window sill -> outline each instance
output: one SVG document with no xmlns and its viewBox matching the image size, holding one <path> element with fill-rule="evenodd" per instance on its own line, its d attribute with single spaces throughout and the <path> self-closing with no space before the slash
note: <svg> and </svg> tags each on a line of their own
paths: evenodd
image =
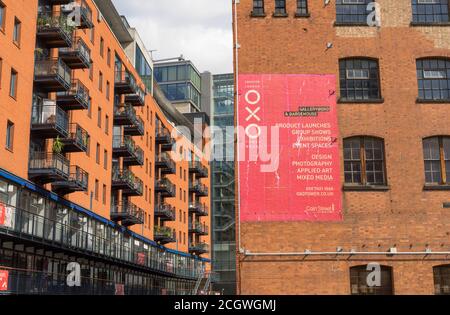
<svg viewBox="0 0 450 315">
<path fill-rule="evenodd" d="M 382 192 L 389 191 L 390 189 L 390 187 L 385 185 L 344 185 L 343 187 L 343 191 L 377 191 Z"/>
<path fill-rule="evenodd" d="M 309 18 L 311 16 L 310 13 L 302 14 L 304 13 L 295 13 L 294 17 L 297 18 Z"/>
<path fill-rule="evenodd" d="M 367 23 L 359 22 L 355 23 L 349 22 L 339 22 L 335 21 L 333 25 L 336 27 L 370 27 L 374 27 L 369 25 Z"/>
<path fill-rule="evenodd" d="M 384 98 L 374 99 L 365 99 L 357 100 L 351 99 L 339 98 L 337 102 L 340 104 L 346 104 L 344 103 L 353 104 L 379 104 L 384 103 Z"/>
<path fill-rule="evenodd" d="M 251 12 L 250 17 L 259 18 L 265 18 L 266 16 L 266 14 L 264 13 L 257 13 Z"/>
<path fill-rule="evenodd" d="M 13 43 L 18 49 L 22 48 L 20 46 L 20 43 L 16 41 L 13 41 Z"/>
<path fill-rule="evenodd" d="M 10 148 L 6 146 L 5 149 L 6 150 L 10 152 L 10 153 L 14 153 L 12 148 Z"/>
<path fill-rule="evenodd" d="M 1 27 L 0 28 L 0 32 L 4 34 L 2 35 L 6 35 L 5 28 Z"/>
<path fill-rule="evenodd" d="M 450 99 L 439 99 L 435 100 L 423 99 L 417 98 L 416 103 L 423 104 L 437 104 L 450 103 Z"/>
<path fill-rule="evenodd" d="M 412 22 L 411 21 L 410 26 L 414 27 L 421 26 L 429 26 L 427 27 L 433 26 L 442 27 L 446 27 L 450 26 L 450 23 L 448 22 Z"/>
<path fill-rule="evenodd" d="M 273 18 L 287 18 L 288 16 L 288 14 L 286 13 L 278 13 L 274 12 L 272 15 Z"/>
<path fill-rule="evenodd" d="M 424 191 L 450 191 L 450 185 L 425 185 L 423 188 Z"/>
</svg>

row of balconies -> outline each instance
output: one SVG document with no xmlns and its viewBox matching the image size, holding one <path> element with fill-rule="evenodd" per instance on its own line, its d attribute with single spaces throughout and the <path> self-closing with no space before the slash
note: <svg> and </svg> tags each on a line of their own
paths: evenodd
<svg viewBox="0 0 450 315">
<path fill-rule="evenodd" d="M 144 89 L 143 89 L 138 85 L 136 80 L 134 76 L 127 70 L 115 70 L 115 92 L 122 95 L 125 94 L 125 102 L 133 105 L 134 106 L 145 106 L 145 97 L 146 93 Z"/>
</svg>

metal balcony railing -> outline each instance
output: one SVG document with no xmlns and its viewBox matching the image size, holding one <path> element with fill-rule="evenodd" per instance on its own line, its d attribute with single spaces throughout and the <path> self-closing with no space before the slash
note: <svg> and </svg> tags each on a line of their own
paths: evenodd
<svg viewBox="0 0 450 315">
<path fill-rule="evenodd" d="M 72 123 L 69 126 L 69 134 L 67 138 L 61 139 L 61 141 L 64 145 L 61 151 L 65 153 L 82 152 L 87 152 L 87 148 L 89 140 L 89 136 L 88 132 L 79 125 L 80 124 Z"/>
<path fill-rule="evenodd" d="M 143 181 L 136 177 L 134 173 L 127 169 L 123 170 L 119 170 L 115 169 L 112 175 L 112 186 L 117 189 L 121 189 L 123 194 L 125 195 L 142 196 L 143 192 Z"/>
<path fill-rule="evenodd" d="M 44 11 L 38 13 L 37 22 L 37 35 L 44 43 L 48 48 L 65 47 L 70 47 L 72 44 L 72 38 L 74 27 L 69 25 L 67 15 L 61 12 Z"/>
<path fill-rule="evenodd" d="M 197 202 L 193 202 L 189 204 L 189 211 L 193 213 L 197 214 L 197 216 L 207 216 L 209 215 L 209 211 L 207 206 L 203 204 Z"/>
<path fill-rule="evenodd" d="M 65 47 L 59 49 L 59 57 L 62 58 L 71 69 L 81 69 L 90 67 L 91 59 L 91 51 L 85 43 L 80 37 L 76 37 L 73 41 L 72 47 Z"/>
<path fill-rule="evenodd" d="M 176 189 L 174 184 L 170 182 L 171 181 L 166 178 L 162 178 L 164 179 L 157 179 L 155 182 L 155 191 L 162 194 L 162 196 L 169 197 L 174 197 L 176 193 Z"/>
<path fill-rule="evenodd" d="M 189 251 L 193 253 L 202 254 L 209 252 L 209 244 L 203 242 L 201 243 L 189 244 Z"/>
<path fill-rule="evenodd" d="M 59 136 L 64 138 L 68 136 L 69 121 L 67 113 L 58 106 L 57 106 L 55 102 L 50 100 L 45 100 L 43 104 L 39 103 L 34 104 L 32 108 L 31 127 L 31 131 L 43 138 L 55 138 Z"/>
<path fill-rule="evenodd" d="M 134 106 L 144 106 L 145 104 L 145 97 L 146 93 L 141 87 L 137 86 L 136 87 L 136 91 L 135 93 L 127 94 L 125 96 L 125 102 L 128 103 L 132 104 Z"/>
<path fill-rule="evenodd" d="M 162 244 L 172 243 L 171 242 L 176 242 L 176 232 L 171 229 L 171 228 L 163 226 L 159 227 L 160 226 L 155 226 L 154 231 L 154 240 Z"/>
<path fill-rule="evenodd" d="M 201 235 L 208 235 L 209 231 L 208 226 L 205 225 L 199 222 L 196 222 L 192 223 L 192 221 L 189 225 L 189 232 Z"/>
<path fill-rule="evenodd" d="M 189 187 L 190 192 L 194 193 L 200 196 L 207 196 L 208 194 L 208 187 L 200 182 L 199 180 L 194 180 L 196 181 L 190 182 Z"/>
<path fill-rule="evenodd" d="M 90 94 L 88 88 L 78 79 L 74 79 L 76 80 L 72 80 L 70 88 L 68 91 L 57 92 L 57 104 L 62 108 L 66 110 L 83 110 L 89 108 L 90 100 Z"/>
<path fill-rule="evenodd" d="M 176 167 L 175 163 L 171 157 L 167 152 L 162 152 L 156 157 L 155 166 L 157 169 L 161 169 L 162 174 L 176 174 Z"/>
<path fill-rule="evenodd" d="M 203 164 L 199 161 L 190 161 L 189 164 L 189 171 L 192 173 L 196 173 L 198 178 L 203 178 L 208 177 L 208 169 L 202 165 Z"/>
<path fill-rule="evenodd" d="M 68 180 L 70 173 L 70 164 L 69 160 L 62 155 L 57 153 L 37 152 L 33 152 L 30 154 L 29 165 L 29 175 L 30 179 L 34 180 L 38 180 L 44 182 L 50 182 L 60 180 Z"/>
<path fill-rule="evenodd" d="M 35 62 L 34 80 L 37 85 L 43 90 L 49 92 L 54 92 L 67 91 L 71 86 L 71 72 L 68 66 L 63 62 L 61 58 L 49 58 L 45 59 L 37 59 Z"/>
<path fill-rule="evenodd" d="M 78 166 L 74 165 L 70 167 L 70 174 L 67 180 L 52 182 L 52 189 L 57 192 L 63 195 L 79 191 L 87 191 L 88 187 L 88 180 L 89 176 L 88 173 Z"/>
<path fill-rule="evenodd" d="M 144 211 L 135 205 L 130 202 L 122 202 L 124 203 L 119 203 L 111 205 L 111 219 L 114 221 L 121 221 L 122 225 L 127 226 L 138 224 L 144 224 Z"/>
<path fill-rule="evenodd" d="M 115 87 L 116 91 L 120 94 L 133 94 L 137 92 L 137 89 L 136 80 L 132 74 L 127 70 L 116 70 L 115 73 Z"/>
<path fill-rule="evenodd" d="M 160 204 L 155 206 L 155 211 L 154 215 L 155 217 L 159 217 L 162 221 L 174 221 L 176 217 L 176 211 L 175 207 L 165 203 Z"/>
<path fill-rule="evenodd" d="M 131 137 L 127 136 L 120 135 L 117 135 L 113 136 L 113 150 L 116 156 L 132 156 L 132 155 L 136 148 L 136 145 L 134 141 Z"/>
<path fill-rule="evenodd" d="M 170 143 L 171 137 L 170 131 L 166 128 L 162 126 L 160 126 L 156 128 L 155 137 L 155 141 L 158 145 L 158 143 L 162 144 L 166 144 Z"/>
</svg>

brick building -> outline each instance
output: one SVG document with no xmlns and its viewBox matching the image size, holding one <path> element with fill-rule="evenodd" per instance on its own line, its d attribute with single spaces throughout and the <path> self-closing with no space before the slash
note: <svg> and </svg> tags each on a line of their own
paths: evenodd
<svg viewBox="0 0 450 315">
<path fill-rule="evenodd" d="M 209 162 L 202 150 L 193 144 L 193 126 L 160 94 L 159 86 L 153 84 L 152 61 L 138 35 L 119 14 L 110 0 L 19 0 L 0 0 L 0 136 L 2 140 L 0 151 L 0 271 L 9 278 L 6 293 L 27 294 L 41 293 L 94 294 L 184 294 L 192 292 L 196 282 L 209 267 L 210 222 L 209 215 Z M 67 267 L 70 262 L 79 262 L 81 269 L 81 287 L 66 286 Z M 192 135 L 177 132 L 177 125 L 190 128 Z"/>
<path fill-rule="evenodd" d="M 450 44 L 449 1 L 377 0 L 380 19 L 371 19 L 372 1 L 345 1 L 243 0 L 234 2 L 235 64 L 237 77 L 241 74 L 334 74 L 337 79 L 336 91 L 340 137 L 341 179 L 343 194 L 343 220 L 336 222 L 242 222 L 238 233 L 240 248 L 238 255 L 238 292 L 244 294 L 450 294 L 450 221 L 449 216 L 450 184 Z M 381 287 L 369 287 L 365 281 L 367 264 L 375 261 L 381 265 Z"/>
</svg>

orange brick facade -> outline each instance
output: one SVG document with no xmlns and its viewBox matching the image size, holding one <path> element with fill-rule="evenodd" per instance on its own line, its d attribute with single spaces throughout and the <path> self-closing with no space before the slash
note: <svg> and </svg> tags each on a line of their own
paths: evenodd
<svg viewBox="0 0 450 315">
<path fill-rule="evenodd" d="M 280 252 L 335 252 L 339 246 L 345 252 L 352 250 L 359 252 L 386 252 L 394 246 L 400 252 L 424 252 L 427 247 L 435 252 L 450 250 L 450 227 L 449 210 L 442 205 L 450 200 L 449 190 L 425 190 L 424 160 L 422 142 L 426 137 L 450 135 L 450 111 L 448 103 L 418 103 L 418 81 L 416 75 L 416 59 L 427 57 L 450 58 L 450 28 L 446 26 L 411 26 L 411 0 L 396 1 L 380 0 L 381 27 L 333 25 L 336 19 L 335 0 L 324 6 L 323 1 L 308 1 L 309 17 L 295 17 L 296 1 L 287 0 L 287 17 L 272 17 L 275 1 L 264 1 L 266 17 L 252 17 L 252 0 L 242 0 L 236 4 L 237 50 L 236 74 L 334 74 L 339 78 L 339 62 L 340 58 L 357 57 L 375 58 L 379 61 L 382 103 L 338 103 L 339 115 L 341 162 L 343 159 L 343 139 L 354 136 L 374 136 L 384 139 L 386 171 L 388 189 L 381 191 L 343 191 L 343 222 L 295 222 L 241 223 L 239 235 L 241 250 L 255 253 Z M 433 267 L 450 263 L 447 256 L 429 255 L 379 256 L 359 255 L 297 256 L 251 257 L 240 252 L 238 256 L 238 291 L 242 294 L 351 294 L 349 267 L 375 262 L 392 267 L 394 294 L 434 294 Z M 342 165 L 340 182 L 344 183 L 344 171 Z M 336 93 L 339 98 L 339 85 Z"/>
<path fill-rule="evenodd" d="M 190 247 L 200 242 L 211 245 L 211 236 L 209 232 L 210 218 L 209 214 L 197 217 L 191 212 L 190 203 L 195 196 L 190 187 L 196 175 L 186 157 L 194 156 L 209 173 L 200 179 L 208 194 L 198 200 L 209 208 L 210 200 L 209 160 L 206 154 L 193 145 L 192 140 L 181 136 L 174 130 L 174 123 L 168 119 L 148 89 L 143 104 L 134 107 L 135 114 L 143 123 L 143 134 L 131 136 L 135 146 L 143 150 L 142 165 L 133 165 L 128 168 L 142 183 L 142 193 L 130 196 L 128 201 L 142 210 L 142 223 L 124 227 L 117 225 L 117 231 L 133 232 L 151 242 L 155 239 L 154 234 L 157 226 L 171 228 L 173 240 L 158 245 L 163 251 L 167 250 L 198 261 L 209 262 L 209 249 L 200 254 L 192 251 Z M 113 161 L 117 160 L 116 168 L 125 168 L 123 158 L 113 156 L 114 131 L 117 105 L 127 103 L 124 93 L 116 93 L 117 75 L 116 60 L 120 60 L 123 71 L 127 70 L 130 75 L 135 78 L 137 86 L 145 91 L 144 83 L 128 57 L 120 42 L 93 0 L 77 1 L 90 8 L 92 27 L 75 28 L 71 40 L 81 39 L 89 50 L 91 68 L 70 69 L 72 83 L 78 80 L 88 89 L 90 108 L 82 110 L 66 110 L 70 124 L 77 124 L 89 134 L 88 151 L 64 153 L 71 166 L 78 166 L 89 175 L 87 189 L 57 196 L 107 220 L 112 220 L 112 196 L 116 194 L 116 199 L 122 199 L 123 191 L 112 187 L 114 169 Z M 0 4 L 6 8 L 5 27 L 0 29 L 0 169 L 26 180 L 32 181 L 29 177 L 30 147 L 38 146 L 31 143 L 45 144 L 40 149 L 51 153 L 56 137 L 46 137 L 41 133 L 30 130 L 33 100 L 33 94 L 41 94 L 47 100 L 53 101 L 60 98 L 55 92 L 45 93 L 45 86 L 37 88 L 35 76 L 35 56 L 42 55 L 42 51 L 46 50 L 49 38 L 44 36 L 37 38 L 37 25 L 48 27 L 55 21 L 45 22 L 38 14 L 38 1 L 1 0 Z M 164 176 L 156 165 L 157 156 L 162 152 L 161 144 L 156 143 L 158 128 L 167 130 L 171 138 L 176 141 L 175 149 L 166 150 L 174 162 L 175 172 Z M 164 200 L 160 199 L 155 189 L 155 182 L 165 176 L 174 186 L 175 195 Z M 155 215 L 155 209 L 164 202 L 174 209 L 174 217 L 164 222 Z M 18 73 L 17 95 L 13 98 L 9 95 L 11 68 Z M 5 148 L 6 128 L 8 121 L 14 124 L 13 148 Z M 57 1 L 44 1 L 54 16 L 61 11 L 60 5 L 71 3 L 65 0 Z M 14 19 L 21 20 L 20 46 L 12 42 Z M 208 231 L 199 236 L 188 227 L 197 219 Z M 49 58 L 59 59 L 62 45 L 49 48 Z M 51 191 L 53 183 L 35 181 L 38 187 Z M 120 126 L 122 136 L 126 127 Z M 0 243 L 7 240 L 0 235 Z M 183 156 L 181 160 L 174 155 Z M 162 265 L 167 263 L 161 260 Z"/>
</svg>

